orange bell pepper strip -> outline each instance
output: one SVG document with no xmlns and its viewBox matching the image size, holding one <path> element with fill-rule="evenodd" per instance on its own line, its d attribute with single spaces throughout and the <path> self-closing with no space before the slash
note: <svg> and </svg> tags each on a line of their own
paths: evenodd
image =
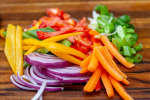
<svg viewBox="0 0 150 100">
<path fill-rule="evenodd" d="M 78 59 L 70 55 L 61 53 L 59 52 L 57 52 L 53 50 L 51 50 L 52 53 L 57 56 L 65 60 L 75 64 L 80 65 L 81 64 L 81 60 Z"/>
<path fill-rule="evenodd" d="M 69 54 L 83 59 L 87 57 L 85 54 L 73 48 L 65 46 L 65 45 L 59 43 L 51 42 L 46 45 L 43 44 L 43 46 L 49 50 L 49 51 L 54 50 L 56 50 L 62 53 Z"/>
</svg>

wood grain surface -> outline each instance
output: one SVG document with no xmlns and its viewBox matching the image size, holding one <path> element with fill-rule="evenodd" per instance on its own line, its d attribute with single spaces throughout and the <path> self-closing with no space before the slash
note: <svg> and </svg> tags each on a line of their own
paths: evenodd
<svg viewBox="0 0 150 100">
<path fill-rule="evenodd" d="M 126 14 L 130 15 L 132 19 L 132 23 L 136 26 L 136 32 L 138 33 L 139 37 L 139 42 L 143 43 L 144 49 L 140 52 L 143 56 L 143 62 L 139 64 L 135 64 L 137 65 L 132 69 L 130 70 L 123 68 L 125 67 L 120 66 L 123 71 L 126 72 L 129 77 L 129 81 L 132 83 L 128 86 L 126 86 L 126 90 L 131 94 L 131 96 L 135 98 L 135 100 L 150 100 L 150 0 L 0 0 L 0 26 L 2 27 L 6 27 L 8 23 L 17 24 L 21 25 L 25 27 L 32 23 L 32 20 L 37 19 L 44 15 L 45 15 L 45 9 L 47 8 L 54 7 L 58 7 L 64 10 L 69 13 L 74 17 L 80 19 L 85 16 L 91 16 L 91 12 L 93 8 L 96 4 L 104 4 L 108 6 L 110 11 L 114 13 L 117 16 L 124 14 Z M 37 92 L 33 91 L 27 91 L 21 90 L 17 88 L 10 82 L 9 77 L 12 73 L 8 63 L 3 52 L 4 44 L 4 40 L 0 38 L 0 100 L 30 100 L 32 96 Z M 104 89 L 100 92 L 90 94 L 86 94 L 82 92 L 83 84 L 74 84 L 76 85 L 65 86 L 65 90 L 61 92 L 45 92 L 44 95 L 44 100 L 109 100 L 107 97 Z M 120 100 L 120 98 L 116 93 L 115 97 L 110 100 Z"/>
</svg>

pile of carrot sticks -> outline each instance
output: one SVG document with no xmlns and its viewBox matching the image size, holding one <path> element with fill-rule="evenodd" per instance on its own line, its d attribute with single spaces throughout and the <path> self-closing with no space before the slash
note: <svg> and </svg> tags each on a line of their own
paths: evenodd
<svg viewBox="0 0 150 100">
<path fill-rule="evenodd" d="M 113 97 L 114 95 L 114 88 L 118 94 L 125 100 L 133 100 L 133 98 L 127 93 L 122 85 L 122 84 L 129 85 L 129 81 L 127 79 L 127 75 L 120 70 L 118 66 L 114 60 L 115 59 L 117 60 L 127 68 L 131 68 L 135 65 L 126 60 L 118 51 L 109 40 L 107 36 L 103 35 L 100 38 L 101 44 L 99 43 L 94 43 L 93 48 L 93 52 L 87 57 L 82 61 L 80 65 L 82 69 L 80 72 L 81 73 L 87 73 L 92 72 L 92 75 L 89 80 L 84 87 L 84 91 L 87 92 L 100 91 L 102 87 L 102 83 L 103 84 L 107 94 L 109 98 Z"/>
</svg>

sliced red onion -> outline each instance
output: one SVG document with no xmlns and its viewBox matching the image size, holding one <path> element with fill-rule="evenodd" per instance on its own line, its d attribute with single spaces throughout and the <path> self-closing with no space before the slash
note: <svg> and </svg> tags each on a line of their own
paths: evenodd
<svg viewBox="0 0 150 100">
<path fill-rule="evenodd" d="M 13 75 L 11 75 L 10 78 L 11 82 L 17 87 L 21 89 L 28 90 L 36 90 L 33 88 L 29 88 L 18 83 L 17 83 L 13 77 Z"/>
<path fill-rule="evenodd" d="M 36 90 L 40 89 L 41 86 L 37 84 L 33 84 L 28 81 L 30 80 L 26 81 L 23 79 L 24 78 L 19 75 L 17 75 L 18 80 L 24 84 L 25 86 L 36 89 Z M 48 91 L 59 91 L 63 90 L 63 87 L 50 87 L 49 86 L 45 87 L 45 90 Z M 26 78 L 26 80 L 27 80 L 27 79 Z"/>
<path fill-rule="evenodd" d="M 90 77 L 85 76 L 81 77 L 83 76 L 79 77 L 81 76 L 77 77 L 69 77 L 56 75 L 48 72 L 45 72 L 45 74 L 49 76 L 59 80 L 64 83 L 80 83 L 87 82 L 89 78 Z"/>
<path fill-rule="evenodd" d="M 41 78 L 46 79 L 50 78 L 46 76 L 42 73 L 42 69 L 40 69 L 40 67 L 31 66 L 33 67 L 33 69 L 34 73 Z"/>
<path fill-rule="evenodd" d="M 39 66 L 42 67 L 47 67 L 45 68 L 49 67 L 50 68 L 63 67 L 71 65 L 72 64 L 68 62 L 55 56 L 46 54 L 35 53 L 31 53 L 31 54 L 25 56 L 24 58 L 26 62 L 37 67 Z"/>
<path fill-rule="evenodd" d="M 32 66 L 29 71 L 31 71 L 28 73 L 32 74 L 29 76 L 32 77 L 36 82 L 40 84 L 44 81 L 47 81 L 47 85 L 51 85 L 54 86 L 58 85 L 62 85 L 63 84 L 59 81 L 55 79 L 50 78 L 52 79 L 48 78 L 50 79 L 44 79 L 39 77 L 34 73 L 33 68 Z"/>
<path fill-rule="evenodd" d="M 71 77 L 82 76 L 86 76 L 82 74 L 80 74 L 80 72 L 81 68 L 79 66 L 75 65 L 73 66 L 69 66 L 62 68 L 47 68 L 46 70 L 50 73 L 57 75 Z"/>
<path fill-rule="evenodd" d="M 37 93 L 36 94 L 31 100 L 38 100 L 44 91 L 46 87 L 46 81 L 44 81 L 41 86 Z"/>
<path fill-rule="evenodd" d="M 27 80 L 29 80 L 32 84 L 36 84 L 37 86 L 37 84 L 34 80 L 29 78 L 28 76 L 24 75 L 22 77 Z"/>
</svg>

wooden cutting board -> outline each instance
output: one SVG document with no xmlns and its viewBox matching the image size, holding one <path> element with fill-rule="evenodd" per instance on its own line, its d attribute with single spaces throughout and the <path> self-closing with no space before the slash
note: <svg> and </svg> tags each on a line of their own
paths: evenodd
<svg viewBox="0 0 150 100">
<path fill-rule="evenodd" d="M 45 9 L 51 7 L 56 7 L 60 8 L 69 13 L 74 17 L 80 19 L 85 16 L 91 16 L 92 10 L 95 5 L 100 4 L 104 4 L 108 6 L 111 12 L 112 12 L 117 16 L 124 14 L 130 15 L 132 19 L 132 23 L 136 26 L 136 31 L 139 35 L 139 42 L 142 42 L 144 47 L 142 51 L 139 53 L 143 55 L 143 62 L 139 64 L 135 64 L 137 65 L 132 69 L 128 70 L 121 66 L 121 69 L 125 72 L 126 72 L 129 77 L 130 78 L 128 78 L 131 83 L 129 86 L 125 86 L 129 94 L 137 100 L 150 100 L 150 0 L 95 0 L 42 0 L 0 0 L 0 24 L 2 27 L 6 27 L 8 23 L 21 25 L 25 27 L 31 24 L 33 20 L 37 19 L 44 15 L 45 15 Z M 10 82 L 9 78 L 12 73 L 8 63 L 3 52 L 4 44 L 4 40 L 0 39 L 0 100 L 30 100 L 31 98 L 36 92 L 31 91 L 27 91 L 21 90 L 17 88 Z M 101 92 L 89 94 L 86 94 L 82 92 L 83 84 L 79 85 L 76 85 L 66 86 L 64 91 L 58 92 L 45 92 L 44 95 L 44 100 L 109 100 L 107 97 L 104 89 L 103 88 Z M 110 100 L 120 100 L 120 98 L 116 93 L 115 97 Z"/>
</svg>

